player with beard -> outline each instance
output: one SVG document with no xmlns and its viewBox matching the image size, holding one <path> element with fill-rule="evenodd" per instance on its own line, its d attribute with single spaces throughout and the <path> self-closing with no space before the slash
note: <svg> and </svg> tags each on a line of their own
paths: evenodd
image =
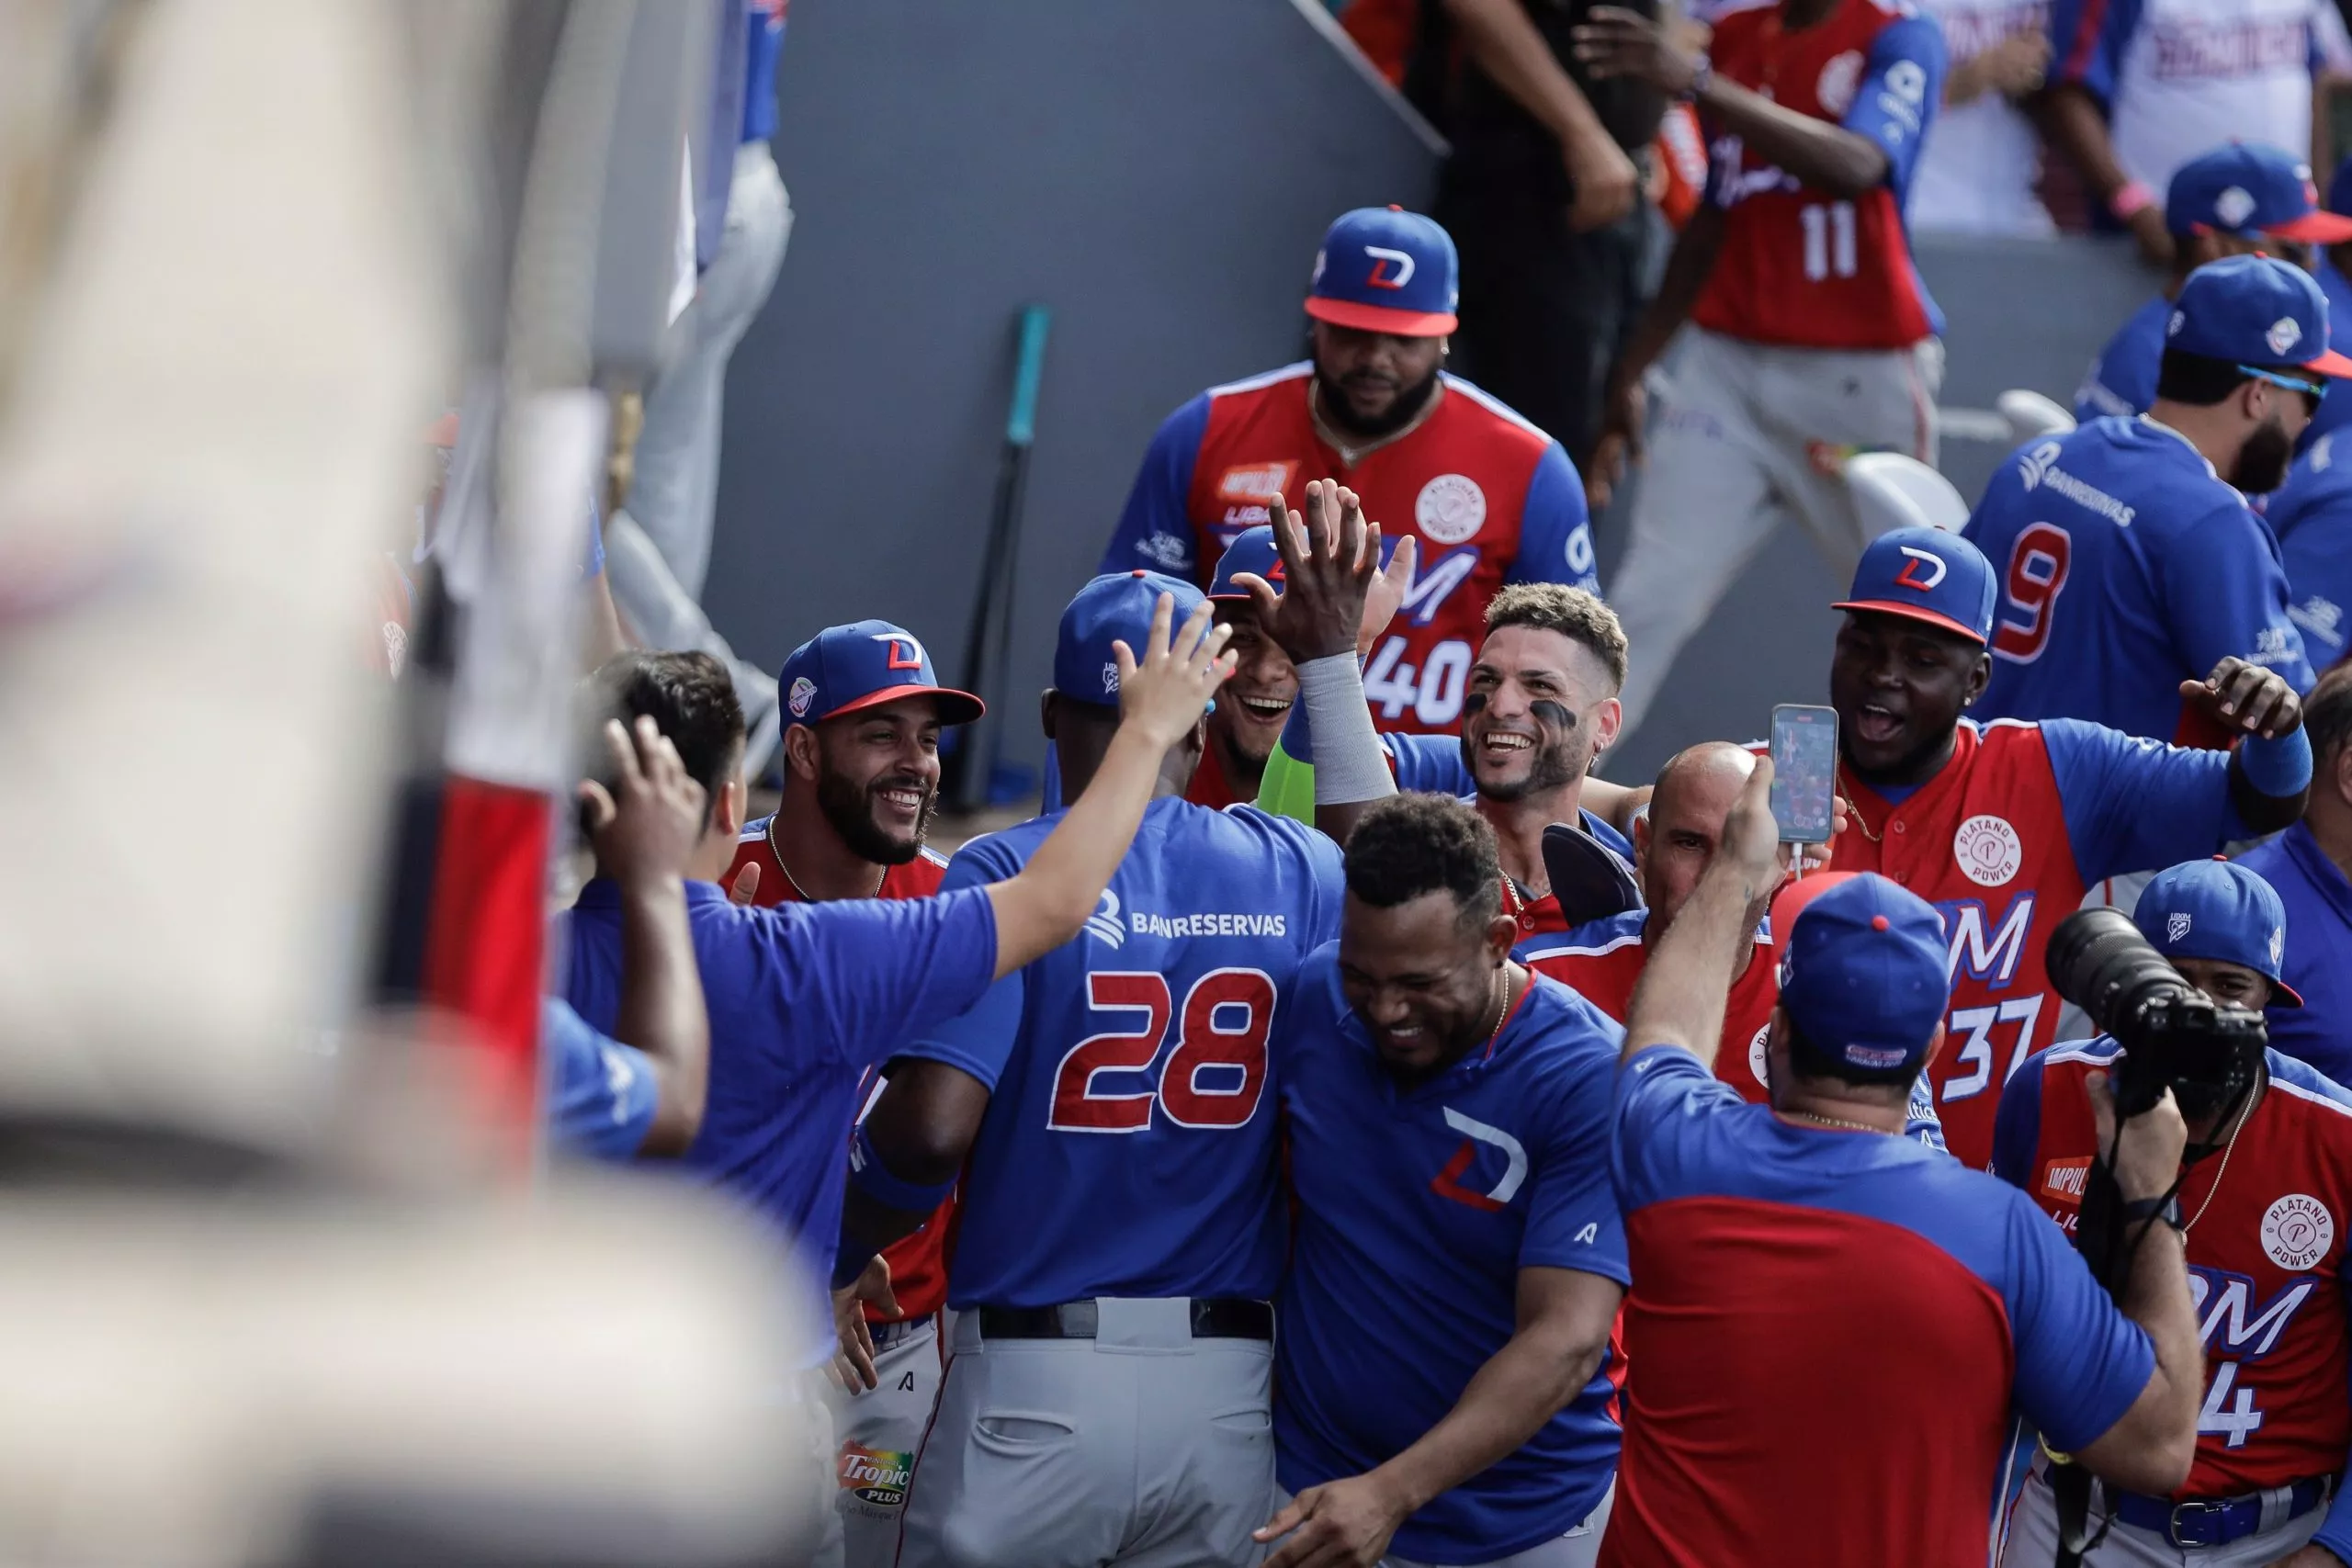
<svg viewBox="0 0 2352 1568">
<path fill-rule="evenodd" d="M 2086 718 L 2132 734 L 2206 746 L 2225 743 L 2231 728 L 2200 727 L 2179 691 L 2227 657 L 2270 668 L 2299 694 L 2314 679 L 2290 611 L 2290 592 L 2276 539 L 2245 502 L 2285 482 L 2292 451 L 2331 380 L 2352 375 L 2352 360 L 2330 351 L 2327 299 L 2302 270 L 2260 254 L 2212 262 L 2190 275 L 2173 306 L 2154 405 L 2139 419 L 2106 418 L 2021 448 L 1994 478 L 1962 534 L 1996 565 L 2002 596 L 1990 645 L 1991 678 L 1976 711 L 1980 718 Z"/>
<path fill-rule="evenodd" d="M 1451 733 L 1463 716 L 1470 670 L 1487 607 L 1508 582 L 1558 583 L 1599 590 L 1582 484 L 1559 443 L 1482 390 L 1442 369 L 1455 318 L 1458 267 L 1453 240 L 1431 220 L 1393 208 L 1351 210 L 1333 223 L 1318 254 L 1306 310 L 1311 319 L 1312 359 L 1202 393 L 1168 418 L 1153 439 L 1100 570 L 1156 570 L 1213 584 L 1212 563 L 1249 528 L 1268 522 L 1272 500 L 1317 479 L 1348 485 L 1383 525 L 1392 548 L 1406 536 L 1417 540 L 1420 560 L 1397 623 L 1369 652 L 1363 682 L 1384 728 Z"/>
<path fill-rule="evenodd" d="M 2101 879 L 2212 854 L 2228 842 L 2274 832 L 2300 818 L 2312 768 L 2298 695 L 2277 671 L 2225 657 L 2204 680 L 2181 681 L 2177 694 L 2199 717 L 2243 737 L 2233 751 L 2178 749 L 2076 719 L 1978 724 L 1962 718 L 1991 676 L 1996 584 L 1993 569 L 1967 540 L 1930 528 L 1902 528 L 1882 536 L 1863 554 L 1828 674 L 1840 745 L 1839 792 L 1849 803 L 1849 829 L 1836 842 L 1838 869 L 1879 873 L 1937 907 L 1950 951 L 1952 986 L 1946 1042 L 1928 1069 L 1951 1151 L 1973 1168 L 1985 1166 L 2002 1086 L 2029 1055 L 2054 1039 L 2059 1003 L 2043 967 L 2048 931 Z"/>
<path fill-rule="evenodd" d="M 882 620 L 828 627 L 792 652 L 780 671 L 784 797 L 775 815 L 745 824 L 725 881 L 738 901 L 762 906 L 848 899 L 927 897 L 939 892 L 948 863 L 923 842 L 938 800 L 941 730 L 981 716 L 979 699 L 939 685 L 923 645 L 905 629 Z M 907 1472 L 935 1403 L 941 1373 L 935 1323 L 946 1292 L 944 1247 L 955 1201 L 950 1195 L 922 1227 L 898 1241 L 835 1298 L 842 1349 L 830 1401 L 838 1449 L 836 1500 L 850 1568 L 882 1568 L 894 1557 Z M 869 1084 L 860 1100 L 870 1106 L 879 1084 Z"/>
</svg>

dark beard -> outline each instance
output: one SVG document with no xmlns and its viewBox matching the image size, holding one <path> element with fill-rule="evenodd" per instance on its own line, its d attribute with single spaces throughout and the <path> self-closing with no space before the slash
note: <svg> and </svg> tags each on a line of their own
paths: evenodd
<svg viewBox="0 0 2352 1568">
<path fill-rule="evenodd" d="M 1318 363 L 1316 373 L 1318 381 L 1329 390 L 1317 401 L 1324 420 L 1343 434 L 1373 441 L 1396 434 L 1419 417 L 1437 388 L 1442 364 L 1419 383 L 1401 389 L 1386 413 L 1369 423 L 1361 420 L 1348 404 L 1337 379 L 1326 374 Z"/>
<path fill-rule="evenodd" d="M 840 774 L 824 771 L 818 779 L 817 799 L 820 813 L 853 852 L 869 863 L 891 867 L 909 863 L 919 854 L 938 805 L 935 790 L 926 795 L 912 840 L 896 840 L 876 825 L 872 814 L 871 794 Z"/>
<path fill-rule="evenodd" d="M 1538 746 L 1527 777 L 1523 780 L 1497 785 L 1477 784 L 1478 795 L 1502 804 L 1514 804 L 1536 795 L 1555 791 L 1578 782 L 1590 759 L 1576 760 L 1569 744 L 1564 741 Z M 1466 736 L 1462 742 L 1464 765 L 1475 781 L 1477 777 L 1473 762 L 1476 749 Z"/>
<path fill-rule="evenodd" d="M 2282 487 L 2288 476 L 2293 457 L 2293 443 L 2285 431 L 2282 423 L 2274 414 L 2247 436 L 2228 477 L 2230 484 L 2246 495 L 2266 495 Z"/>
</svg>

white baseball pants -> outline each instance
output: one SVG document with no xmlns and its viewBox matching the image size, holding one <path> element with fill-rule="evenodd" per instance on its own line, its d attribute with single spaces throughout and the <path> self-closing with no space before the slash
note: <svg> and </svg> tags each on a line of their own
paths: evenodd
<svg viewBox="0 0 2352 1568">
<path fill-rule="evenodd" d="M 825 1397 L 836 1441 L 834 1501 L 843 1535 L 845 1568 L 891 1568 L 897 1554 L 900 1524 L 914 1456 L 936 1404 L 942 1372 L 942 1351 L 935 1317 L 876 1327 L 877 1387 L 852 1393 L 828 1382 Z"/>
<path fill-rule="evenodd" d="M 1168 1568 L 1259 1563 L 1264 1551 L 1250 1540 L 1273 1493 L 1270 1340 L 1192 1337 L 1188 1300 L 1101 1300 L 1096 1339 L 982 1339 L 978 1312 L 956 1315 L 938 1411 L 918 1454 L 900 1542 L 899 1568 L 1090 1568 L 1107 1563 Z"/>
<path fill-rule="evenodd" d="M 1562 1536 L 1508 1556 L 1483 1562 L 1473 1568 L 1595 1568 L 1613 1503 L 1614 1483 L 1583 1521 Z M 1376 1568 L 1434 1568 L 1431 1564 L 1391 1553 L 1385 1554 Z M 1274 1505 L 1269 1511 L 1269 1517 L 1293 1501 L 1292 1495 L 1277 1487 Z"/>
<path fill-rule="evenodd" d="M 1842 596 L 1868 539 L 1841 471 L 1842 460 L 1859 450 L 1893 450 L 1934 463 L 1936 451 L 1935 393 L 1942 376 L 1942 345 L 1931 338 L 1906 349 L 1857 352 L 1800 349 L 1751 343 L 1693 328 L 1687 332 L 1671 371 L 1671 389 L 1651 419 L 1648 453 L 1634 500 L 1628 550 L 1609 581 L 1607 595 L 1629 638 L 1632 664 L 1621 698 L 1625 735 L 1634 732 L 1682 649 L 1746 565 L 1784 521 L 1794 519 L 1812 536 Z"/>
<path fill-rule="evenodd" d="M 2262 1568 L 2283 1559 L 2308 1542 L 2327 1517 L 2324 1505 L 2296 1518 L 2286 1518 L 2286 1492 L 2276 1495 L 2277 1521 L 2242 1540 L 2214 1546 L 2185 1548 L 2174 1545 L 2160 1533 L 2116 1521 L 2104 1540 L 2086 1555 L 2084 1568 Z M 2012 1511 L 2000 1562 L 2003 1568 L 2044 1568 L 2053 1561 L 2058 1540 L 2054 1497 L 2043 1473 L 2044 1461 L 2039 1460 Z M 2094 1529 L 2106 1516 L 2101 1494 L 2094 1487 L 2089 1516 Z"/>
</svg>

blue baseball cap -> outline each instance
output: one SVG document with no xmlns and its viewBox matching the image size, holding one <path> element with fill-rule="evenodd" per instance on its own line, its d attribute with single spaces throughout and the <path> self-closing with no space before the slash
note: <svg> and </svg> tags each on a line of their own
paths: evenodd
<svg viewBox="0 0 2352 1568">
<path fill-rule="evenodd" d="M 1871 873 L 1828 873 L 1793 882 L 1774 899 L 1770 921 L 1781 951 L 1778 976 L 1781 1005 L 1808 1043 L 1854 1067 L 1877 1070 L 1916 1068 L 1924 1061 L 1951 1001 L 1949 954 L 1941 918 L 1925 900 L 1884 877 Z"/>
<path fill-rule="evenodd" d="M 933 697 L 942 724 L 961 725 L 979 718 L 986 707 L 976 695 L 941 686 L 923 644 L 903 628 L 876 618 L 827 628 L 792 651 L 779 672 L 785 725 L 814 724 L 834 716 L 913 696 Z"/>
<path fill-rule="evenodd" d="M 2286 151 L 2262 143 L 2233 141 L 2185 163 L 2173 175 L 2166 197 L 2165 216 L 2170 231 L 2181 235 L 2210 231 L 2248 240 L 2270 237 L 2308 243 L 2331 244 L 2352 239 L 2352 220 L 2321 209 L 2309 165 Z"/>
<path fill-rule="evenodd" d="M 1271 525 L 1258 525 L 1239 533 L 1218 559 L 1206 597 L 1212 601 L 1250 601 L 1250 592 L 1234 581 L 1238 574 L 1255 574 L 1279 588 L 1283 580 L 1283 568 Z"/>
<path fill-rule="evenodd" d="M 2352 360 L 2329 349 L 2328 305 L 2319 284 L 2299 267 L 2263 254 L 2227 257 L 2195 269 L 2184 283 L 2168 321 L 2165 347 L 2247 367 L 2289 365 L 2331 378 L 2352 377 Z"/>
<path fill-rule="evenodd" d="M 2132 917 L 2141 932 L 2165 957 L 2203 959 L 2233 964 L 2261 974 L 2271 982 L 2274 1006 L 2302 1007 L 2302 998 L 2279 978 L 2286 935 L 2286 916 L 2279 896 L 2263 877 L 2246 867 L 2217 858 L 2180 863 L 2157 874 L 2143 889 Z"/>
<path fill-rule="evenodd" d="M 1459 285 L 1457 249 L 1447 231 L 1430 218 L 1393 207 L 1356 209 L 1340 216 L 1329 228 L 1317 254 L 1306 310 L 1310 317 L 1340 326 L 1401 336 L 1435 337 L 1456 331 Z"/>
<path fill-rule="evenodd" d="M 1995 619 L 1996 576 L 1988 561 L 1973 545 L 1958 535 L 1929 527 L 1906 527 L 1883 534 L 1866 548 L 1857 568 L 1849 599 L 1833 604 L 1833 609 L 1884 614 L 1923 622 L 1966 637 L 1980 644 L 1989 644 Z"/>
<path fill-rule="evenodd" d="M 1099 705 L 1116 706 L 1119 689 L 1114 642 L 1123 640 L 1138 659 L 1146 649 L 1158 597 L 1164 592 L 1174 595 L 1173 624 L 1180 625 L 1204 598 L 1199 588 L 1167 575 L 1137 569 L 1130 572 L 1097 576 L 1080 590 L 1060 616 L 1053 670 L 1054 688 L 1065 697 Z"/>
</svg>

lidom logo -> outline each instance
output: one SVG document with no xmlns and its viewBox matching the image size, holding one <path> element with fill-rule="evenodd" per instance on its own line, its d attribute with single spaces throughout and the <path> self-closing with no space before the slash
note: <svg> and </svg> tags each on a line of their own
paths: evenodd
<svg viewBox="0 0 2352 1568">
<path fill-rule="evenodd" d="M 882 1506 L 898 1506 L 905 1502 L 910 1476 L 912 1454 L 904 1451 L 871 1450 L 856 1443 L 845 1443 L 841 1450 L 838 1479 L 839 1488 L 854 1491 L 860 1501 Z"/>
</svg>

